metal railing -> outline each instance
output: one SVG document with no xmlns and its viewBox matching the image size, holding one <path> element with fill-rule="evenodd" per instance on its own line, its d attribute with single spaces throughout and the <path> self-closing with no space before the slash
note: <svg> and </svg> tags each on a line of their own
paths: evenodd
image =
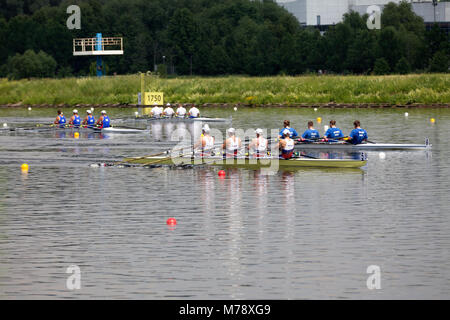
<svg viewBox="0 0 450 320">
<path fill-rule="evenodd" d="M 101 47 L 101 51 L 110 50 L 119 50 L 123 51 L 123 37 L 106 37 L 101 39 L 100 43 L 97 38 L 83 38 L 73 39 L 73 52 L 79 52 L 96 51 L 99 46 Z"/>
</svg>

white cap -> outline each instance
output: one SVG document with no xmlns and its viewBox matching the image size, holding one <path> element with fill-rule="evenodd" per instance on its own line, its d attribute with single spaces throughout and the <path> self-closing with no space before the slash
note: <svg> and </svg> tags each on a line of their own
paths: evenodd
<svg viewBox="0 0 450 320">
<path fill-rule="evenodd" d="M 102 109 L 101 114 L 106 114 L 106 112 L 107 111 L 103 110 Z"/>
<path fill-rule="evenodd" d="M 210 131 L 210 128 L 208 124 L 205 124 L 202 129 L 203 131 L 208 132 Z"/>
<path fill-rule="evenodd" d="M 86 110 L 87 113 L 90 114 L 93 112 L 90 110 Z"/>
<path fill-rule="evenodd" d="M 226 131 L 229 133 L 233 133 L 234 134 L 235 133 L 235 129 L 234 128 L 230 128 Z"/>
<path fill-rule="evenodd" d="M 259 128 L 255 130 L 255 133 L 260 135 L 263 134 L 263 130 Z"/>
<path fill-rule="evenodd" d="M 167 103 L 166 106 L 168 106 L 168 107 L 172 105 L 169 103 Z"/>
<path fill-rule="evenodd" d="M 78 113 L 78 111 L 79 110 L 75 109 L 73 111 L 74 115 L 76 113 Z"/>
<path fill-rule="evenodd" d="M 291 133 L 290 130 L 286 129 L 283 131 L 283 135 L 289 135 L 290 137 Z"/>
</svg>

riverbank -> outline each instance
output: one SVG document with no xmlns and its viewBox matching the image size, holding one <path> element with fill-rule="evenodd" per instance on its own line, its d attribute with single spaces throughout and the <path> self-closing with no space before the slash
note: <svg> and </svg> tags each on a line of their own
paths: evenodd
<svg viewBox="0 0 450 320">
<path fill-rule="evenodd" d="M 450 74 L 422 74 L 416 75 L 366 76 L 341 76 L 255 77 L 234 76 L 209 78 L 197 77 L 183 77 L 171 79 L 163 79 L 152 76 L 145 76 L 145 91 L 164 92 L 164 102 L 175 102 L 190 103 L 201 106 L 232 106 L 236 105 L 249 106 L 333 107 L 337 108 L 368 107 L 448 107 L 450 103 Z M 140 75 L 129 75 L 99 78 L 34 79 L 30 80 L 10 81 L 0 78 L 0 106 L 5 107 L 41 106 L 50 107 L 79 106 L 136 107 L 137 93 L 140 89 Z"/>
</svg>

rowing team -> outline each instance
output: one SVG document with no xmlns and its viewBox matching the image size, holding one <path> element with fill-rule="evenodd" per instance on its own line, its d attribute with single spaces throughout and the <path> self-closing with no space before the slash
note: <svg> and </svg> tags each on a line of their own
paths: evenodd
<svg viewBox="0 0 450 320">
<path fill-rule="evenodd" d="M 346 138 L 343 133 L 341 129 L 336 126 L 336 121 L 331 119 L 330 126 L 324 135 L 324 137 L 320 137 L 320 134 L 318 130 L 314 129 L 314 123 L 311 121 L 308 122 L 308 128 L 302 135 L 299 140 L 301 142 L 315 142 L 321 140 L 327 142 L 338 142 L 339 140 L 343 140 L 356 145 L 364 142 L 368 140 L 368 136 L 367 131 L 361 128 L 360 120 L 355 120 L 353 124 L 354 128 Z M 295 129 L 291 128 L 289 120 L 284 120 L 284 127 L 281 131 L 278 138 L 281 139 L 285 130 L 288 130 L 290 133 L 290 138 L 294 139 L 298 138 L 298 134 Z"/>
<path fill-rule="evenodd" d="M 60 110 L 57 111 L 57 116 L 54 122 L 59 128 L 64 128 L 68 125 L 75 128 L 78 128 L 83 125 L 89 128 L 95 128 L 93 127 L 102 128 L 107 128 L 111 126 L 111 122 L 109 117 L 107 115 L 105 110 L 101 111 L 101 115 L 97 122 L 96 122 L 91 110 L 87 110 L 86 113 L 87 114 L 83 121 L 81 121 L 81 117 L 78 114 L 78 110 L 74 109 L 73 112 L 73 116 L 69 119 L 68 123 L 62 111 Z"/>
<path fill-rule="evenodd" d="M 200 117 L 200 113 L 199 109 L 194 106 L 187 111 L 181 104 L 177 104 L 178 107 L 175 112 L 170 103 L 167 103 L 166 108 L 161 107 L 155 104 L 153 108 L 152 108 L 150 112 L 150 116 L 154 118 L 160 118 L 165 117 L 170 118 L 174 117 L 181 118 L 185 118 L 186 116 L 189 118 L 196 118 Z"/>
<path fill-rule="evenodd" d="M 280 157 L 283 159 L 289 159 L 293 158 L 295 145 L 297 141 L 315 141 L 316 136 L 319 140 L 320 135 L 313 127 L 313 122 L 308 123 L 308 128 L 300 139 L 294 140 L 298 135 L 295 129 L 290 128 L 290 123 L 286 119 L 284 129 L 280 132 L 279 141 L 275 147 L 280 150 Z M 202 135 L 198 143 L 194 145 L 194 148 L 199 155 L 203 157 L 212 155 L 215 148 L 215 141 L 214 137 L 210 135 L 210 127 L 206 124 L 202 129 Z M 222 145 L 222 149 L 226 157 L 237 157 L 242 149 L 242 140 L 236 136 L 236 132 L 234 128 L 229 128 L 227 131 L 228 137 Z M 265 157 L 268 153 L 268 140 L 264 138 L 262 129 L 255 129 L 256 136 L 249 144 L 247 148 L 254 157 Z M 349 143 L 358 144 L 367 140 L 368 136 L 365 130 L 360 128 L 360 123 L 357 119 L 354 123 L 355 128 L 346 139 Z M 333 140 L 337 141 L 343 136 L 342 131 L 336 127 L 336 123 L 333 119 L 330 123 L 331 126 L 326 134 L 328 141 Z"/>
</svg>

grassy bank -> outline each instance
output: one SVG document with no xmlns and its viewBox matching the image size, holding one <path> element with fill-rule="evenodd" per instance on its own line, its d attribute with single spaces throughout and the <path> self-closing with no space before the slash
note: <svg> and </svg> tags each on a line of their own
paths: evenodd
<svg viewBox="0 0 450 320">
<path fill-rule="evenodd" d="M 165 101 L 203 104 L 210 103 L 292 104 L 305 103 L 377 103 L 396 104 L 419 103 L 427 104 L 438 103 L 450 103 L 450 74 L 422 74 L 424 75 L 360 76 L 328 76 L 268 77 L 257 78 L 236 76 L 211 78 L 194 77 L 190 78 L 162 79 L 146 75 L 146 91 L 160 91 L 165 93 Z M 78 103 L 87 104 L 137 104 L 137 93 L 140 89 L 140 78 L 137 74 L 128 76 L 106 77 L 102 79 L 90 78 L 42 79 L 11 81 L 0 79 L 0 105 L 20 103 L 25 104 L 58 104 L 63 103 L 73 105 Z"/>
</svg>

